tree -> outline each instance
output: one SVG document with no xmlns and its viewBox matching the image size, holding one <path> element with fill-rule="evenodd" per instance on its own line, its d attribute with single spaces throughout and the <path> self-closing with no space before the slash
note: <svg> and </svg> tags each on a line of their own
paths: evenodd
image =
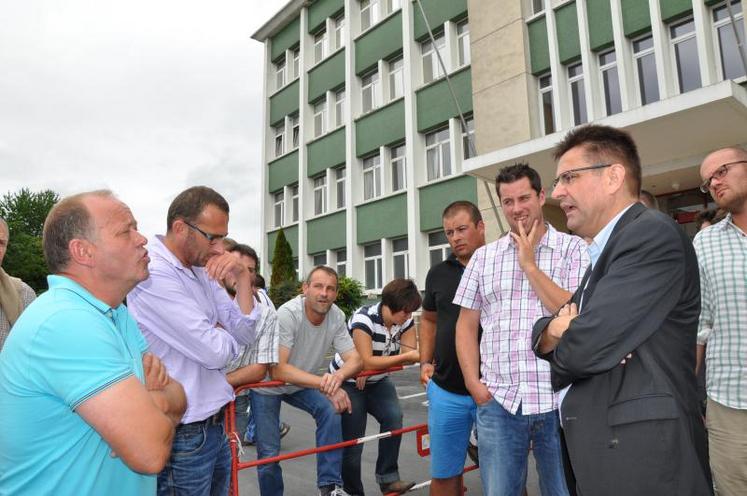
<svg viewBox="0 0 747 496">
<path fill-rule="evenodd" d="M 59 195 L 51 190 L 46 190 L 39 192 L 31 192 L 26 187 L 15 193 L 6 193 L 0 200 L 0 214 L 5 220 L 9 228 L 9 244 L 3 263 L 4 270 L 10 275 L 21 278 L 38 293 L 47 289 L 46 276 L 48 272 L 42 249 L 42 235 L 44 222 L 50 210 L 59 199 Z"/>
<path fill-rule="evenodd" d="M 282 229 L 280 229 L 276 239 L 273 253 L 271 281 L 270 282 L 269 295 L 277 308 L 297 295 L 299 285 L 292 253 L 292 249 L 286 238 Z"/>
<path fill-rule="evenodd" d="M 338 293 L 335 303 L 345 314 L 348 320 L 352 315 L 362 304 L 364 295 L 363 292 L 363 286 L 359 281 L 342 275 L 338 280 Z"/>
</svg>

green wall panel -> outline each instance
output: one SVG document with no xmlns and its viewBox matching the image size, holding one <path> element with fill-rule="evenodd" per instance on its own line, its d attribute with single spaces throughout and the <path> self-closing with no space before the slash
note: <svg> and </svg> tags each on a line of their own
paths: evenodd
<svg viewBox="0 0 747 496">
<path fill-rule="evenodd" d="M 342 248 L 346 246 L 346 221 L 345 210 L 316 219 L 307 222 L 307 254 L 319 253 L 329 249 L 332 250 Z"/>
<path fill-rule="evenodd" d="M 268 164 L 268 192 L 274 192 L 286 185 L 298 182 L 298 151 L 294 151 Z"/>
<path fill-rule="evenodd" d="M 345 51 L 342 50 L 333 56 L 325 60 L 316 66 L 309 72 L 308 87 L 308 102 L 312 102 L 324 95 L 327 90 L 332 90 L 344 85 L 345 79 Z"/>
<path fill-rule="evenodd" d="M 403 45 L 402 30 L 402 14 L 400 10 L 399 12 L 371 29 L 355 41 L 355 54 L 356 58 L 355 65 L 356 73 L 359 74 L 364 71 L 375 66 L 379 59 L 383 59 L 397 52 L 402 50 Z"/>
<path fill-rule="evenodd" d="M 326 18 L 334 16 L 344 8 L 344 0 L 316 0 L 308 9 L 308 28 L 309 33 L 315 33 L 325 22 Z"/>
<path fill-rule="evenodd" d="M 556 10 L 555 10 L 556 28 L 558 35 L 558 49 L 560 62 L 564 64 L 579 58 L 581 54 L 579 37 L 578 20 L 576 7 L 576 3 L 572 2 L 564 5 Z"/>
<path fill-rule="evenodd" d="M 407 235 L 407 203 L 406 194 L 401 194 L 356 207 L 357 223 L 357 244 L 367 243 L 385 238 L 399 237 Z"/>
<path fill-rule="evenodd" d="M 662 20 L 666 23 L 670 22 L 678 18 L 691 13 L 692 9 L 692 0 L 660 0 L 660 7 Z"/>
<path fill-rule="evenodd" d="M 443 79 L 418 91 L 416 95 L 418 132 L 427 130 L 443 123 L 450 118 L 459 115 L 451 97 L 446 79 Z M 462 111 L 465 115 L 473 110 L 472 100 L 471 71 L 469 67 L 451 75 L 451 80 L 453 88 Z"/>
<path fill-rule="evenodd" d="M 296 44 L 300 42 L 300 17 L 297 17 L 274 36 L 271 40 L 271 60 L 275 60 L 287 50 Z"/>
<path fill-rule="evenodd" d="M 546 72 L 550 70 L 550 60 L 546 18 L 542 17 L 533 21 L 527 25 L 530 49 L 531 69 L 533 75 L 537 75 Z"/>
<path fill-rule="evenodd" d="M 292 226 L 283 228 L 284 234 L 292 249 L 292 253 L 294 257 L 298 257 L 298 228 L 297 224 Z M 269 263 L 272 263 L 272 259 L 274 251 L 275 243 L 279 230 L 277 230 L 267 234 L 267 248 L 268 252 L 266 255 Z"/>
<path fill-rule="evenodd" d="M 336 166 L 345 163 L 345 127 L 342 127 L 337 130 L 318 139 L 312 142 L 307 145 L 307 177 L 313 177 L 328 168 Z"/>
<path fill-rule="evenodd" d="M 379 146 L 391 144 L 404 139 L 405 135 L 405 120 L 404 101 L 401 97 L 400 99 L 363 117 L 358 119 L 355 124 L 356 142 L 356 153 L 358 157 L 363 156 L 377 149 Z"/>
<path fill-rule="evenodd" d="M 275 125 L 287 115 L 295 113 L 299 110 L 299 79 L 292 83 L 270 97 L 270 124 Z"/>
<path fill-rule="evenodd" d="M 444 208 L 452 202 L 458 200 L 466 200 L 477 204 L 477 192 L 476 179 L 471 176 L 461 176 L 454 179 L 437 183 L 433 185 L 424 187 L 419 190 L 420 218 L 420 229 L 425 232 L 436 230 L 442 228 L 442 220 L 441 216 Z"/>
<path fill-rule="evenodd" d="M 648 0 L 621 0 L 621 4 L 623 21 L 623 28 L 625 36 L 630 37 L 634 37 L 651 29 L 650 13 Z"/>
<path fill-rule="evenodd" d="M 587 0 L 587 12 L 590 46 L 591 50 L 599 50 L 607 48 L 614 45 L 610 3 L 610 0 Z"/>
<path fill-rule="evenodd" d="M 432 29 L 437 29 L 448 20 L 454 20 L 466 16 L 467 10 L 467 0 L 421 0 L 428 21 Z M 427 27 L 417 3 L 413 3 L 414 19 L 414 39 L 419 40 L 428 35 Z"/>
</svg>

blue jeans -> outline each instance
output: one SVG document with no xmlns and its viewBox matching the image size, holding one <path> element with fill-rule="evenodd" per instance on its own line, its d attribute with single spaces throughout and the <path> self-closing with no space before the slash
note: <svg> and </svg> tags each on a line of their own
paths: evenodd
<svg viewBox="0 0 747 496">
<path fill-rule="evenodd" d="M 179 425 L 176 430 L 170 458 L 163 470 L 158 475 L 158 496 L 224 496 L 228 494 L 231 470 L 231 452 L 222 421 L 217 423 L 199 422 Z"/>
<path fill-rule="evenodd" d="M 560 427 L 557 410 L 541 414 L 529 415 L 521 415 L 521 405 L 515 415 L 511 414 L 492 398 L 487 404 L 477 406 L 477 423 L 480 470 L 485 496 L 522 496 L 526 481 L 528 452 L 531 441 L 538 472 L 541 496 L 569 496 L 562 466 L 562 456 L 559 431 Z"/>
<path fill-rule="evenodd" d="M 303 389 L 295 393 L 277 395 L 261 394 L 254 391 L 250 393 L 251 409 L 255 412 L 257 459 L 278 456 L 280 449 L 280 433 L 278 427 L 280 408 L 282 401 L 309 413 L 316 421 L 316 447 L 342 442 L 342 435 L 340 417 L 328 399 L 317 390 Z M 341 474 L 342 453 L 340 449 L 317 454 L 317 487 L 333 484 L 342 485 Z M 277 462 L 258 466 L 259 491 L 262 496 L 282 496 L 284 488 L 281 467 Z"/>
<path fill-rule="evenodd" d="M 342 431 L 344 440 L 356 439 L 365 435 L 368 413 L 372 415 L 380 425 L 380 433 L 402 428 L 403 416 L 395 388 L 387 376 L 377 382 L 367 382 L 364 389 L 360 390 L 352 383 L 344 383 L 343 387 L 350 398 L 352 406 L 352 414 L 342 413 Z M 375 472 L 376 482 L 381 485 L 399 480 L 398 464 L 401 436 L 379 439 Z M 343 453 L 342 474 L 345 491 L 354 496 L 364 496 L 364 490 L 361 478 L 361 459 L 364 445 L 361 444 L 345 448 Z"/>
<path fill-rule="evenodd" d="M 247 410 L 250 404 L 249 394 L 237 396 L 235 399 L 235 419 L 236 431 L 242 441 L 255 442 L 255 434 L 256 426 L 251 409 L 247 414 Z"/>
</svg>

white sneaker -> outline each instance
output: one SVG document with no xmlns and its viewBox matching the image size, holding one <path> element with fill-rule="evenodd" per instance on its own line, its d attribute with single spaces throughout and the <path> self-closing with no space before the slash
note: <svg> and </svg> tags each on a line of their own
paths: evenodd
<svg viewBox="0 0 747 496">
<path fill-rule="evenodd" d="M 319 488 L 319 496 L 350 496 L 341 486 L 335 485 L 331 485 Z"/>
</svg>

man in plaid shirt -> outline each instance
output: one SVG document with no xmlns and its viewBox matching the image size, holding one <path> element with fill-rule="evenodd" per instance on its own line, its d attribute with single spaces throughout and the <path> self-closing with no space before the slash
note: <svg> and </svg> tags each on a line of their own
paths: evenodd
<svg viewBox="0 0 747 496">
<path fill-rule="evenodd" d="M 496 179 L 496 187 L 502 209 L 511 229 L 508 234 L 476 251 L 465 271 L 453 302 L 462 307 L 456 330 L 457 352 L 467 388 L 477 404 L 477 427 L 482 481 L 486 496 L 517 496 L 522 494 L 526 479 L 528 450 L 531 442 L 539 474 L 542 496 L 567 495 L 568 491 L 563 471 L 556 396 L 551 387 L 549 363 L 535 357 L 531 344 L 532 326 L 539 317 L 551 315 L 567 302 L 578 286 L 589 263 L 586 245 L 582 239 L 556 231 L 549 223 L 545 223 L 542 210 L 546 197 L 538 173 L 525 163 L 502 168 Z M 478 347 L 477 333 L 480 323 L 483 329 L 482 339 Z"/>
<path fill-rule="evenodd" d="M 728 212 L 725 219 L 701 231 L 693 242 L 698 259 L 701 287 L 701 308 L 698 337 L 698 358 L 701 363 L 704 351 L 707 370 L 707 410 L 706 421 L 708 430 L 710 463 L 718 495 L 747 495 L 747 301 L 747 164 L 747 151 L 735 147 L 716 151 L 706 157 L 700 169 L 703 193 L 709 192 L 719 207 Z"/>
</svg>

